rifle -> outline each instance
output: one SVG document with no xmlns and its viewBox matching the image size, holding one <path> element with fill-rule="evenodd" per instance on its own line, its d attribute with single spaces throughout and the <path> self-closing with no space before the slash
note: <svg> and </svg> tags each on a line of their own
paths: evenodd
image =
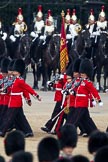
<svg viewBox="0 0 108 162">
<path fill-rule="evenodd" d="M 63 106 L 65 100 L 63 96 L 61 107 L 62 109 L 63 108 L 54 118 L 51 120 L 54 121 L 64 110 L 68 107 L 64 107 L 64 109 Z M 69 83 L 64 92 L 63 95 L 65 95 L 65 99 L 66 97 L 67 93 L 66 95 L 68 89 L 68 91 L 70 90 L 68 88 L 73 85 L 72 84 L 73 83 L 74 83 L 76 79 L 74 80 L 73 81 Z M 80 81 L 74 84 L 74 87 L 71 88 L 71 91 L 75 91 L 73 90 L 80 85 L 83 79 L 80 79 Z"/>
<path fill-rule="evenodd" d="M 4 82 L 5 84 L 8 80 L 8 77 L 5 78 L 1 79 L 0 80 L 0 87 Z"/>
<path fill-rule="evenodd" d="M 12 79 L 7 81 L 7 82 L 8 83 L 4 84 L 3 91 L 4 93 L 7 89 L 7 88 L 11 86 L 16 78 L 17 77 L 12 77 Z"/>
<path fill-rule="evenodd" d="M 57 81 L 60 80 L 60 75 L 59 74 L 55 74 L 57 75 L 53 76 L 52 80 L 47 82 L 48 85 L 50 86 L 54 84 L 56 80 Z"/>
</svg>

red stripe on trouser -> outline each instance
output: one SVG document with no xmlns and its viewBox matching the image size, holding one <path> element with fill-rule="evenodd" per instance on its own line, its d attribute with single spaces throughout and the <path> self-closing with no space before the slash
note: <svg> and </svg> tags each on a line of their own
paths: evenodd
<svg viewBox="0 0 108 162">
<path fill-rule="evenodd" d="M 59 137 L 59 131 L 62 124 L 63 123 L 64 111 L 60 114 L 60 115 L 56 125 L 55 130 L 56 133 Z"/>
</svg>

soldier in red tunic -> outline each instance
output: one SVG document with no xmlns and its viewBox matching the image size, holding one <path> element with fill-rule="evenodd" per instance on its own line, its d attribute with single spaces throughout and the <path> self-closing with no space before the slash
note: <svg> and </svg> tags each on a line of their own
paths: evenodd
<svg viewBox="0 0 108 162">
<path fill-rule="evenodd" d="M 8 65 L 10 61 L 8 58 L 3 58 L 1 61 L 1 73 L 2 73 L 0 81 L 1 82 L 0 84 L 0 88 L 1 90 L 3 86 L 4 88 L 4 86 L 8 80 Z M 0 124 L 2 121 L 2 119 L 7 109 L 6 102 L 5 103 L 5 98 L 9 98 L 9 95 L 5 95 L 7 94 L 4 92 L 0 92 Z"/>
<path fill-rule="evenodd" d="M 62 93 L 61 92 L 65 83 L 66 77 L 65 73 L 64 75 L 60 75 L 60 79 L 54 83 L 53 87 L 55 88 L 55 92 L 54 101 L 56 101 L 56 103 L 52 114 L 50 119 L 49 119 L 45 125 L 45 127 L 41 127 L 42 130 L 48 133 L 50 133 L 52 129 L 58 118 L 56 118 L 53 122 L 52 120 L 61 110 L 62 97 Z"/>
<path fill-rule="evenodd" d="M 13 69 L 13 74 L 16 78 L 13 83 L 12 87 L 11 88 L 10 96 L 8 105 L 8 109 L 5 115 L 1 125 L 0 128 L 0 136 L 2 136 L 3 137 L 10 126 L 16 122 L 21 131 L 24 133 L 25 137 L 29 137 L 33 136 L 33 133 L 29 124 L 24 114 L 22 107 L 22 93 L 25 89 L 27 91 L 36 98 L 40 101 L 41 101 L 41 99 L 37 93 L 27 84 L 21 76 L 22 75 L 23 75 L 25 68 L 25 64 L 23 60 L 22 59 L 18 59 L 14 62 Z"/>
<path fill-rule="evenodd" d="M 95 124 L 90 116 L 88 108 L 89 100 L 89 94 L 92 94 L 93 96 L 99 104 L 99 106 L 102 106 L 103 104 L 97 90 L 96 89 L 93 84 L 90 80 L 90 79 L 92 76 L 93 69 L 92 66 L 91 62 L 87 59 L 86 59 L 82 60 L 82 61 L 80 65 L 80 69 L 79 70 L 81 78 L 81 82 L 79 86 L 76 91 L 75 104 L 75 109 L 73 115 L 72 113 L 71 123 L 75 125 L 76 126 L 78 126 L 80 122 L 83 122 L 83 125 L 86 130 L 87 134 L 90 135 L 90 133 L 97 129 L 96 125 Z"/>
</svg>

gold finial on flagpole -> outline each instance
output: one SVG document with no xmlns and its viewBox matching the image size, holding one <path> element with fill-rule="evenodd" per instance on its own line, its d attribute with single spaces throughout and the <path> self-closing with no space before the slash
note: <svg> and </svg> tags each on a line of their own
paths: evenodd
<svg viewBox="0 0 108 162">
<path fill-rule="evenodd" d="M 64 10 L 62 10 L 61 15 L 63 18 L 65 15 Z"/>
</svg>

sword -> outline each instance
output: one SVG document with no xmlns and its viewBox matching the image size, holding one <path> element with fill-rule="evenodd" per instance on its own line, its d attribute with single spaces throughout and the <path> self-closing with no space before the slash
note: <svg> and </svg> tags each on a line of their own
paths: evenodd
<svg viewBox="0 0 108 162">
<path fill-rule="evenodd" d="M 68 107 L 64 107 L 64 109 L 63 107 L 66 96 L 66 93 L 64 93 L 63 96 L 61 107 L 62 108 L 63 108 L 53 119 L 51 120 L 54 121 L 64 110 Z M 77 87 L 80 85 L 83 80 L 82 78 L 78 83 L 75 84 L 73 88 L 70 88 L 71 92 L 72 91 Z M 72 84 L 72 83 L 71 82 L 71 84 Z M 67 89 L 66 88 L 66 90 L 67 90 Z M 65 92 L 66 92 L 66 91 L 65 90 Z"/>
<path fill-rule="evenodd" d="M 63 106 L 66 98 L 66 94 L 64 92 L 63 97 L 61 107 L 62 110 L 51 120 L 53 121 L 63 112 L 66 107 L 64 109 Z"/>
</svg>

